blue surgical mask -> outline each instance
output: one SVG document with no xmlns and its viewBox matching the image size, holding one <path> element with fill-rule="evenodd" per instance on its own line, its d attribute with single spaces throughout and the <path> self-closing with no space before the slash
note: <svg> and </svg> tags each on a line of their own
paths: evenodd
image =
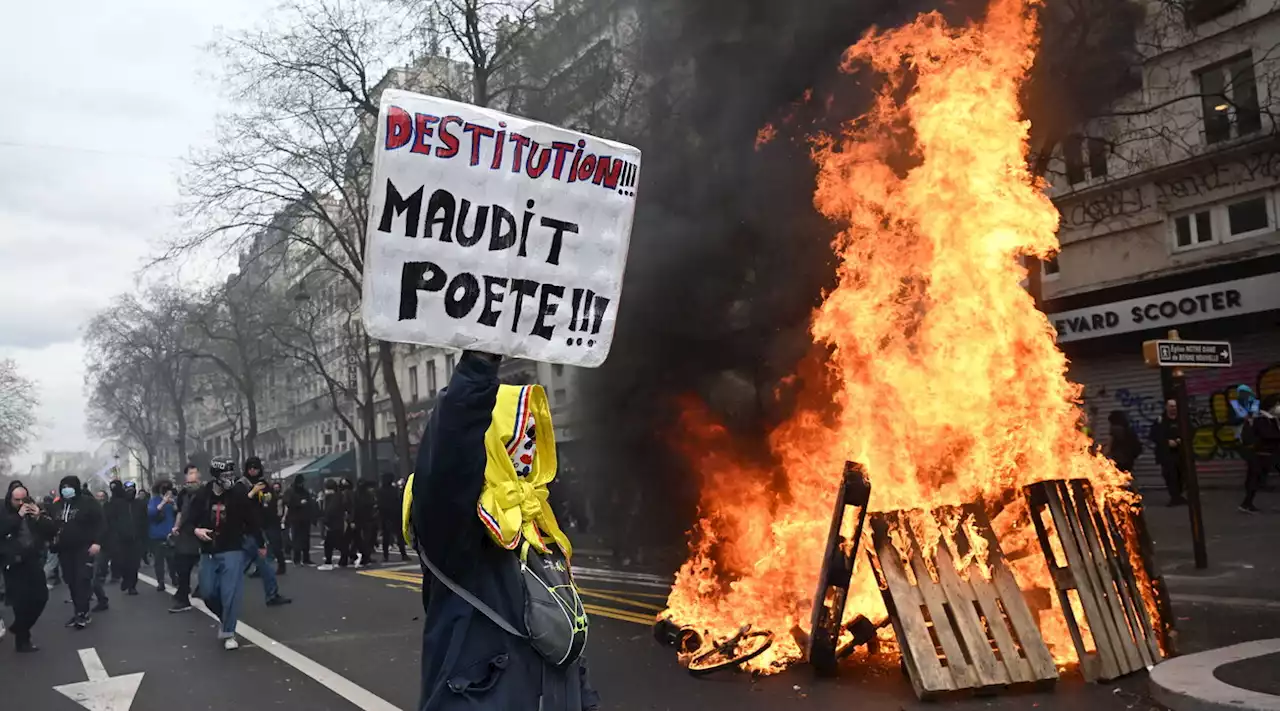
<svg viewBox="0 0 1280 711">
<path fill-rule="evenodd" d="M 60 491 L 62 497 L 67 499 L 74 498 L 77 492 L 75 488 L 69 487 L 63 487 Z"/>
</svg>

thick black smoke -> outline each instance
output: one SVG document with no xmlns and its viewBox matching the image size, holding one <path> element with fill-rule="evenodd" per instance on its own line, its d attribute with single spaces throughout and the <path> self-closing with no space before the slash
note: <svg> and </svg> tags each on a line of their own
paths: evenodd
<svg viewBox="0 0 1280 711">
<path fill-rule="evenodd" d="M 639 205 L 616 334 L 607 363 L 582 377 L 581 465 L 595 507 L 594 527 L 615 545 L 632 546 L 679 543 L 693 520 L 700 478 L 671 449 L 678 430 L 681 397 L 691 395 L 708 402 L 739 440 L 761 446 L 769 427 L 787 414 L 772 395 L 812 349 L 806 327 L 824 289 L 834 284 L 834 259 L 829 244 L 837 229 L 817 215 L 812 204 L 816 173 L 805 138 L 861 114 L 873 88 L 838 70 L 842 53 L 873 26 L 894 26 L 935 8 L 957 22 L 981 12 L 986 2 L 926 0 L 644 0 L 640 5 L 644 75 L 655 78 L 645 90 L 643 135 L 630 137 L 645 150 Z M 777 128 L 777 137 L 757 151 L 757 134 L 768 123 Z"/>
</svg>

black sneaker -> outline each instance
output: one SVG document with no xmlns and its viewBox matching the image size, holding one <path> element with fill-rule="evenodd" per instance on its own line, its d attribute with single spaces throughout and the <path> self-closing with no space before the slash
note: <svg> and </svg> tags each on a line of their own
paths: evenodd
<svg viewBox="0 0 1280 711">
<path fill-rule="evenodd" d="M 290 604 L 293 600 L 280 594 L 278 594 L 266 601 L 266 606 L 280 606 Z"/>
<path fill-rule="evenodd" d="M 166 587 L 163 583 L 161 583 L 156 586 L 156 591 L 160 593 L 164 593 L 167 592 Z"/>
<path fill-rule="evenodd" d="M 139 594 L 136 588 L 130 588 L 124 592 L 129 596 L 135 596 Z"/>
<path fill-rule="evenodd" d="M 28 639 L 26 640 L 16 640 L 16 653 L 31 653 L 39 651 L 39 647 L 34 644 Z"/>
<path fill-rule="evenodd" d="M 65 624 L 64 627 L 69 628 L 76 627 L 78 622 L 80 618 L 78 614 L 74 614 Z"/>
<path fill-rule="evenodd" d="M 92 612 L 103 612 L 108 610 L 109 606 L 108 601 L 104 600 L 99 600 L 91 609 Z"/>
<path fill-rule="evenodd" d="M 91 622 L 92 618 L 88 614 L 84 615 L 79 615 L 75 621 L 74 626 L 77 629 L 85 629 Z"/>
<path fill-rule="evenodd" d="M 190 601 L 179 601 L 175 600 L 172 604 L 168 611 L 170 613 L 179 613 L 191 610 L 192 608 Z"/>
<path fill-rule="evenodd" d="M 1261 513 L 1261 509 L 1251 504 L 1249 505 L 1242 505 L 1238 507 L 1238 511 L 1242 513 L 1248 514 L 1252 515 L 1253 514 Z"/>
</svg>

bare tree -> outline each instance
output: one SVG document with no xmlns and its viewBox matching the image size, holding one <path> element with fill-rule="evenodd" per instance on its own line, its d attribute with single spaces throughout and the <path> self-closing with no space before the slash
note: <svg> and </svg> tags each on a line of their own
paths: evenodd
<svg viewBox="0 0 1280 711">
<path fill-rule="evenodd" d="M 403 43 L 395 19 L 379 10 L 385 6 L 368 2 L 339 3 L 335 0 L 286 0 L 267 27 L 229 35 L 216 48 L 225 62 L 231 92 L 240 107 L 222 118 L 217 145 L 192 160 L 184 186 L 194 231 L 171 244 L 166 258 L 211 244 L 239 248 L 267 234 L 277 242 L 298 247 L 345 281 L 356 294 L 362 291 L 372 140 L 381 89 L 390 82 L 411 89 L 419 86 L 424 72 L 417 69 L 384 72 L 384 63 Z M 409 443 L 405 430 L 406 410 L 394 375 L 392 343 L 375 344 L 397 423 L 396 445 L 402 475 L 407 476 Z M 248 407 L 253 432 L 254 405 Z"/>
<path fill-rule="evenodd" d="M 359 296 L 351 292 L 346 282 L 337 281 L 333 300 L 322 294 L 310 295 L 294 309 L 293 317 L 279 319 L 272 325 L 271 334 L 287 365 L 323 384 L 322 394 L 331 410 L 357 443 L 371 471 L 377 471 L 373 417 L 376 392 L 367 384 L 372 383 L 381 364 L 369 357 L 374 345 L 361 326 L 359 318 Z"/>
<path fill-rule="evenodd" d="M 190 327 L 199 334 L 200 339 L 192 348 L 192 357 L 210 362 L 221 375 L 234 393 L 235 407 L 224 406 L 230 421 L 234 422 L 242 440 L 241 447 L 244 456 L 256 456 L 259 430 L 259 411 L 264 384 L 272 369 L 282 361 L 282 355 L 271 335 L 274 325 L 287 316 L 286 307 L 281 295 L 267 281 L 253 278 L 260 275 L 250 269 L 228 280 L 226 285 L 212 290 L 206 294 L 199 305 L 190 311 Z"/>
<path fill-rule="evenodd" d="M 187 410 L 191 393 L 191 370 L 195 335 L 189 326 L 192 304 L 190 297 L 173 288 L 156 287 L 146 291 L 140 299 L 128 293 L 120 297 L 108 308 L 99 313 L 90 326 L 88 336 L 91 346 L 100 351 L 142 362 L 152 372 L 166 400 L 164 411 L 166 418 L 172 418 L 174 439 L 180 463 L 187 460 L 188 429 Z"/>
<path fill-rule="evenodd" d="M 95 334 L 98 318 L 94 319 L 86 336 L 87 366 L 86 387 L 88 391 L 89 430 L 102 437 L 122 440 L 141 448 L 146 456 L 144 481 L 154 480 L 157 453 L 170 432 L 164 425 L 167 401 L 152 363 L 134 351 L 96 348 L 98 340 Z"/>
<path fill-rule="evenodd" d="M 520 67 L 522 56 L 533 37 L 540 18 L 548 12 L 548 3 L 543 0 L 402 0 L 400 4 L 416 19 L 416 31 L 420 39 L 425 39 L 428 56 L 450 58 L 456 50 L 460 55 L 464 70 L 437 73 L 425 87 L 432 93 L 481 106 L 513 108 L 520 93 L 530 85 Z"/>
<path fill-rule="evenodd" d="M 35 412 L 38 403 L 35 392 L 35 384 L 21 374 L 13 360 L 5 359 L 0 361 L 0 474 L 4 474 L 9 470 L 11 457 L 21 452 L 32 435 L 36 423 Z"/>
</svg>

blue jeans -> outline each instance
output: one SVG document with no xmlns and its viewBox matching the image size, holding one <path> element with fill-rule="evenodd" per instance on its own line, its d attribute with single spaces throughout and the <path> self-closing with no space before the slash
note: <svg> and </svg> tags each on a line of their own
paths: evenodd
<svg viewBox="0 0 1280 711">
<path fill-rule="evenodd" d="M 274 566 L 269 563 L 264 557 L 260 555 L 254 538 L 246 536 L 244 540 L 245 565 L 246 569 L 256 564 L 261 577 L 266 601 L 270 600 L 279 594 L 278 582 Z"/>
<path fill-rule="evenodd" d="M 199 584 L 200 596 L 210 610 L 219 617 L 221 624 L 219 639 L 234 636 L 238 620 L 243 591 L 246 558 L 244 552 L 238 550 L 220 553 L 202 555 L 199 570 Z"/>
</svg>

